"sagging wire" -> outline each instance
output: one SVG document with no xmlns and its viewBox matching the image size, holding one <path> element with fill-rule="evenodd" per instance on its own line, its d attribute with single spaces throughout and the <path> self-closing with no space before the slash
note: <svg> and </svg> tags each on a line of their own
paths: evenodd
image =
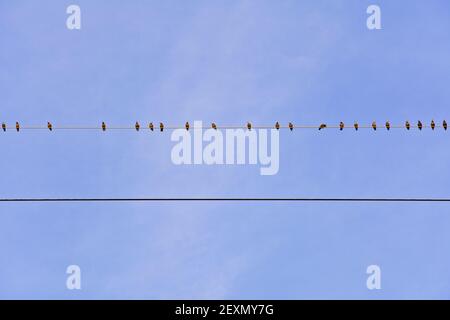
<svg viewBox="0 0 450 320">
<path fill-rule="evenodd" d="M 22 130 L 39 130 L 46 129 L 50 131 L 59 130 L 100 130 L 104 131 L 111 130 L 134 130 L 139 131 L 146 128 L 142 127 L 140 123 L 136 120 L 134 127 L 128 126 L 109 126 L 103 121 L 100 126 L 54 126 L 51 122 L 47 122 L 47 126 L 23 126 L 18 122 L 16 122 L 14 127 L 9 127 L 4 121 L 1 125 L 3 132 L 14 129 L 18 132 Z M 250 122 L 247 122 L 246 125 L 240 126 L 232 126 L 226 125 L 220 126 L 214 122 L 209 126 L 202 126 L 201 129 L 206 129 L 211 128 L 216 130 L 219 129 L 238 129 L 240 128 L 249 130 L 256 129 L 268 129 L 275 128 L 276 130 L 287 129 L 291 131 L 295 129 L 318 129 L 319 131 L 327 129 L 338 129 L 341 131 L 352 128 L 346 126 L 344 122 L 341 121 L 338 125 L 329 125 L 326 123 L 321 123 L 317 126 L 311 125 L 295 125 L 290 121 L 286 127 L 282 125 L 277 121 L 273 126 L 263 125 L 254 125 Z M 387 120 L 384 125 L 378 125 L 376 121 L 373 121 L 371 125 L 361 125 L 357 122 L 353 123 L 353 128 L 356 132 L 360 129 L 371 129 L 375 130 L 383 128 L 389 131 L 395 128 L 399 129 L 404 128 L 409 131 L 413 128 L 417 128 L 421 131 L 425 128 L 431 128 L 433 131 L 438 128 L 442 128 L 447 131 L 448 127 L 446 120 L 442 120 L 442 125 L 438 125 L 433 119 L 428 127 L 421 121 L 419 120 L 416 125 L 412 125 L 408 120 L 402 125 L 393 125 Z M 189 122 L 186 122 L 184 126 L 167 126 L 160 122 L 159 125 L 160 132 L 162 132 L 166 129 L 170 130 L 181 129 L 190 130 L 191 126 Z M 151 121 L 147 128 L 151 131 L 155 131 L 155 125 Z M 194 129 L 199 127 L 194 127 Z"/>
</svg>

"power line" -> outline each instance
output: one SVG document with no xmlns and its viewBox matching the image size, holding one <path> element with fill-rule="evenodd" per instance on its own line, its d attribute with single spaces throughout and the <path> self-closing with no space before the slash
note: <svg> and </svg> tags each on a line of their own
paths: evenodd
<svg viewBox="0 0 450 320">
<path fill-rule="evenodd" d="M 316 125 L 296 125 L 290 121 L 287 125 L 283 125 L 277 122 L 273 125 L 253 125 L 250 121 L 243 125 L 220 125 L 213 122 L 210 126 L 204 126 L 198 127 L 192 126 L 187 121 L 183 126 L 177 125 L 166 125 L 161 122 L 158 124 L 150 122 L 144 126 L 137 121 L 133 126 L 110 126 L 103 122 L 99 126 L 91 125 L 54 125 L 49 121 L 46 126 L 32 125 L 22 125 L 18 122 L 13 126 L 8 126 L 4 121 L 2 124 L 2 129 L 4 132 L 8 131 L 35 130 L 99 130 L 103 131 L 114 130 L 133 130 L 138 131 L 142 130 L 157 131 L 184 129 L 188 130 L 193 129 L 245 129 L 249 130 L 256 129 L 273 129 L 282 130 L 307 129 L 317 129 L 321 130 L 330 129 L 337 129 L 341 130 L 348 129 L 356 130 L 363 129 L 371 129 L 375 131 L 378 129 L 392 130 L 390 129 L 418 129 L 420 130 L 430 128 L 433 130 L 441 128 L 448 130 L 448 123 L 444 120 L 441 125 L 432 120 L 428 125 L 419 120 L 415 125 L 407 121 L 403 124 L 392 124 L 388 121 L 380 125 L 375 121 L 368 125 L 355 122 L 350 125 L 346 125 L 343 121 L 336 125 L 324 123 Z"/>
<path fill-rule="evenodd" d="M 378 198 L 374 197 L 368 198 L 322 198 L 292 197 L 142 197 L 144 198 L 135 197 L 133 198 L 0 198 L 0 202 L 73 202 L 450 202 L 450 198 Z"/>
</svg>

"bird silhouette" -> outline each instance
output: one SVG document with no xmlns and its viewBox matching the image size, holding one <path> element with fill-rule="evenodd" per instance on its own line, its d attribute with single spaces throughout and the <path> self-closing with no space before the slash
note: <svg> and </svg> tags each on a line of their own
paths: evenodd
<svg viewBox="0 0 450 320">
<path fill-rule="evenodd" d="M 149 129 L 152 131 L 154 131 L 154 126 L 152 122 L 150 122 L 149 125 Z"/>
<path fill-rule="evenodd" d="M 375 130 L 377 130 L 377 125 L 375 120 L 374 122 L 373 120 L 372 125 L 373 130 L 377 131 Z"/>
<path fill-rule="evenodd" d="M 162 133 L 164 129 L 164 125 L 161 121 L 160 123 L 160 130 Z"/>
<path fill-rule="evenodd" d="M 188 131 L 190 127 L 189 122 L 186 122 L 185 125 L 186 130 Z"/>
<path fill-rule="evenodd" d="M 20 126 L 19 122 L 16 122 L 16 131 L 19 132 L 20 130 Z"/>
<path fill-rule="evenodd" d="M 323 123 L 319 126 L 319 130 L 325 129 L 327 126 L 327 125 Z"/>
<path fill-rule="evenodd" d="M 390 124 L 388 120 L 385 125 L 387 130 L 390 130 Z"/>
<path fill-rule="evenodd" d="M 431 129 L 434 130 L 435 130 L 435 125 L 436 127 L 434 120 L 432 120 L 431 123 Z"/>
<path fill-rule="evenodd" d="M 447 124 L 446 120 L 445 119 L 443 122 L 443 127 L 446 131 L 448 127 Z"/>
<path fill-rule="evenodd" d="M 250 130 L 252 129 L 252 124 L 249 122 L 247 122 L 247 129 Z"/>
<path fill-rule="evenodd" d="M 102 122 L 102 131 L 106 131 L 106 126 L 105 122 Z"/>
<path fill-rule="evenodd" d="M 410 125 L 409 121 L 406 121 L 405 126 L 407 130 L 410 130 Z"/>
<path fill-rule="evenodd" d="M 290 121 L 288 125 L 290 130 L 293 131 L 294 126 Z"/>
<path fill-rule="evenodd" d="M 138 121 L 136 121 L 135 126 L 136 131 L 139 131 L 140 127 L 140 123 L 139 125 Z"/>
<path fill-rule="evenodd" d="M 417 125 L 420 131 L 421 130 L 423 129 L 423 125 L 421 121 L 419 120 Z"/>
<path fill-rule="evenodd" d="M 4 123 L 2 123 L 2 128 L 5 133 L 6 131 L 6 124 Z"/>
<path fill-rule="evenodd" d="M 341 121 L 339 127 L 340 131 L 342 131 L 343 130 L 345 126 L 344 122 Z"/>
<path fill-rule="evenodd" d="M 359 125 L 356 121 L 354 124 L 354 127 L 357 132 L 359 128 Z"/>
<path fill-rule="evenodd" d="M 217 125 L 213 122 L 211 125 L 214 130 L 217 130 Z"/>
<path fill-rule="evenodd" d="M 280 125 L 279 122 L 276 122 L 275 127 L 278 131 L 280 129 Z"/>
<path fill-rule="evenodd" d="M 51 123 L 49 122 L 47 122 L 47 126 L 50 131 L 52 131 L 53 128 Z"/>
</svg>

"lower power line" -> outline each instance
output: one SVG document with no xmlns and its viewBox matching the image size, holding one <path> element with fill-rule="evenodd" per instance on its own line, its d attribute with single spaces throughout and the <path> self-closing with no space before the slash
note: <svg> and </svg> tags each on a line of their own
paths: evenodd
<svg viewBox="0 0 450 320">
<path fill-rule="evenodd" d="M 450 202 L 450 198 L 310 198 L 288 197 L 207 197 L 148 197 L 144 198 L 0 198 L 0 202 Z"/>
</svg>

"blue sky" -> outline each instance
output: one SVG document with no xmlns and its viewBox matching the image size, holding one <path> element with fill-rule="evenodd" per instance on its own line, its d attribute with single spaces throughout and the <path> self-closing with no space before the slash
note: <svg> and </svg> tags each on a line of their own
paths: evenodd
<svg viewBox="0 0 450 320">
<path fill-rule="evenodd" d="M 45 125 L 47 121 L 62 125 L 98 125 L 102 120 L 112 125 L 133 125 L 136 120 L 178 124 L 196 120 L 230 124 L 292 122 L 306 124 L 385 121 L 396 123 L 449 119 L 450 43 L 450 4 L 446 1 L 188 1 L 62 1 L 0 0 L 0 122 Z M 449 298 L 450 292 L 450 208 L 447 204 L 213 203 L 32 204 L 0 203 L 0 298 L 117 299 L 207 298 L 211 299 L 272 298 L 296 299 L 313 298 L 355 298 L 360 299 L 401 298 Z M 446 167 L 450 160 L 448 132 L 427 130 L 359 131 L 303 131 L 280 133 L 280 170 L 276 176 L 260 176 L 258 166 L 174 166 L 169 157 L 173 144 L 168 133 L 132 132 L 27 131 L 0 134 L 0 197 L 255 196 L 368 197 L 448 197 L 450 175 Z M 70 32 L 66 27 L 66 7 L 75 2 L 82 9 L 82 30 Z M 382 8 L 382 30 L 370 31 L 366 28 L 366 7 L 374 2 Z M 73 263 L 82 269 L 82 291 L 66 290 L 66 268 Z M 366 289 L 366 268 L 373 263 L 382 269 L 382 290 Z"/>
</svg>

